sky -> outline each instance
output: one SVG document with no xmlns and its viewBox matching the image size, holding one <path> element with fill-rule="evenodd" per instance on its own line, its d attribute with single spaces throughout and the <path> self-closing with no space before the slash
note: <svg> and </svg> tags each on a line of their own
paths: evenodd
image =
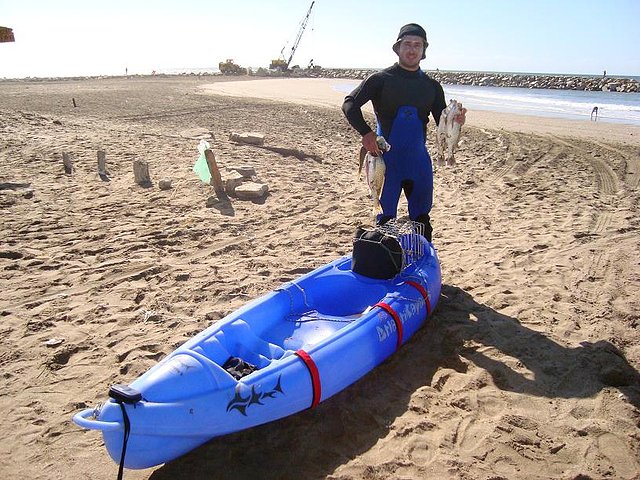
<svg viewBox="0 0 640 480">
<path fill-rule="evenodd" d="M 424 26 L 430 43 L 422 68 L 428 70 L 483 71 L 580 74 L 640 76 L 640 0 L 316 0 L 305 31 L 291 63 L 306 67 L 312 58 L 317 66 L 341 68 L 382 68 L 393 64 L 397 58 L 391 49 L 401 25 L 414 22 Z M 106 3 L 87 0 L 0 0 L 0 26 L 13 28 L 16 42 L 0 44 L 0 78 L 142 74 L 178 69 L 215 68 L 219 62 L 229 59 L 244 67 L 266 67 L 283 51 L 287 58 L 311 0 L 110 0 Z"/>
</svg>

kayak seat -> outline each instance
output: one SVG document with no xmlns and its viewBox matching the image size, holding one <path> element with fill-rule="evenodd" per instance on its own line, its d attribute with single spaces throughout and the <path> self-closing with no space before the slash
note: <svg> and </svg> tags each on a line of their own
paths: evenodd
<svg viewBox="0 0 640 480">
<path fill-rule="evenodd" d="M 280 359 L 285 353 L 285 350 L 281 347 L 272 343 L 268 342 L 256 335 L 249 325 L 243 319 L 238 319 L 226 325 L 211 338 L 204 342 L 203 347 L 210 342 L 212 346 L 215 341 L 229 354 L 220 364 L 224 364 L 229 356 L 237 357 L 260 368 L 266 367 L 274 360 Z"/>
<path fill-rule="evenodd" d="M 231 355 L 225 346 L 221 343 L 219 339 L 214 336 L 213 335 L 192 349 L 195 351 L 204 356 L 216 364 L 222 366 L 231 356 Z"/>
<path fill-rule="evenodd" d="M 358 278 L 351 272 L 328 272 L 299 287 L 304 290 L 307 308 L 294 310 L 290 313 L 304 312 L 311 310 L 317 311 L 320 316 L 335 317 L 349 317 L 360 314 L 369 306 L 379 302 L 388 292 L 388 286 L 379 281 Z"/>
<path fill-rule="evenodd" d="M 263 333 L 264 338 L 269 341 L 280 344 L 287 351 L 295 351 L 299 349 L 305 350 L 320 342 L 355 321 L 361 317 L 361 313 L 340 317 L 321 313 L 315 310 L 311 310 L 302 314 L 287 316 L 284 321 L 276 325 L 267 332 Z"/>
</svg>

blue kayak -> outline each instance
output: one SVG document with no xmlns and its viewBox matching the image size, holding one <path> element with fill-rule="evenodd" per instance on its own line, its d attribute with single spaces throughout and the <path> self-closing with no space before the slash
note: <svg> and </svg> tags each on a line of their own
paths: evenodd
<svg viewBox="0 0 640 480">
<path fill-rule="evenodd" d="M 349 386 L 390 356 L 418 330 L 436 305 L 441 289 L 440 265 L 434 247 L 420 235 L 421 255 L 392 279 L 374 279 L 353 272 L 351 256 L 343 257 L 306 274 L 249 303 L 211 326 L 181 346 L 129 385 L 118 390 L 101 406 L 77 413 L 73 419 L 80 427 L 101 430 L 107 450 L 115 462 L 131 469 L 147 468 L 175 459 L 213 438 L 276 420 L 313 407 Z"/>
</svg>

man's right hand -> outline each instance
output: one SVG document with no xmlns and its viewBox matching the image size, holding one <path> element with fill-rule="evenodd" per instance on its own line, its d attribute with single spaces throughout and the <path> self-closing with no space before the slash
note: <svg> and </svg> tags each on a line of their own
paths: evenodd
<svg viewBox="0 0 640 480">
<path fill-rule="evenodd" d="M 381 155 L 382 153 L 377 143 L 377 135 L 372 131 L 362 136 L 362 144 L 367 151 L 376 157 Z"/>
</svg>

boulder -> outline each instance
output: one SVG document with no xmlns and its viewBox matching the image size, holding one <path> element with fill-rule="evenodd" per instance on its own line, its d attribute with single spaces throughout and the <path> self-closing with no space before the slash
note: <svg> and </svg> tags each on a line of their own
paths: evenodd
<svg viewBox="0 0 640 480">
<path fill-rule="evenodd" d="M 179 136 L 190 139 L 199 140 L 210 140 L 214 138 L 213 133 L 209 129 L 200 127 L 186 129 L 180 132 Z"/>
<path fill-rule="evenodd" d="M 248 182 L 236 187 L 235 192 L 236 196 L 240 199 L 245 200 L 258 200 L 264 198 L 268 192 L 268 185 L 264 184 L 259 184 L 255 182 Z"/>
<path fill-rule="evenodd" d="M 256 172 L 254 167 L 249 165 L 242 165 L 240 166 L 229 166 L 228 165 L 227 170 L 232 171 L 234 171 L 246 178 L 251 178 L 256 175 Z"/>
<path fill-rule="evenodd" d="M 264 135 L 259 133 L 252 133 L 246 132 L 244 133 L 231 133 L 229 139 L 232 141 L 239 143 L 243 143 L 257 145 L 264 145 Z"/>
<path fill-rule="evenodd" d="M 172 187 L 172 180 L 170 179 L 161 179 L 159 182 L 159 186 L 160 190 L 170 190 Z"/>
<path fill-rule="evenodd" d="M 236 171 L 226 172 L 222 179 L 223 184 L 227 195 L 235 195 L 235 191 L 238 186 L 242 185 L 245 179 L 243 175 Z"/>
</svg>

